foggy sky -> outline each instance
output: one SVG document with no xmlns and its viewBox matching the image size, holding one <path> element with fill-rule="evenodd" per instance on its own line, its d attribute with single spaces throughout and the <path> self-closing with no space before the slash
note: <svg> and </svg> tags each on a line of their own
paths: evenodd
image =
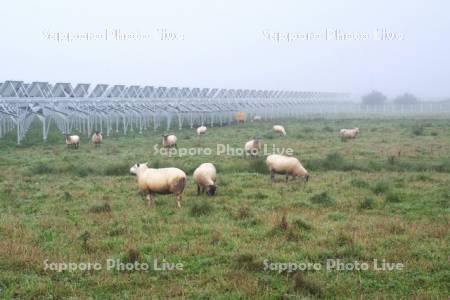
<svg viewBox="0 0 450 300">
<path fill-rule="evenodd" d="M 85 83 L 130 84 L 161 86 L 172 86 L 296 90 L 349 92 L 357 95 L 377 89 L 392 97 L 409 91 L 420 97 L 450 97 L 450 40 L 450 3 L 446 1 L 359 1 L 291 1 L 237 0 L 101 1 L 80 0 L 76 1 L 17 1 L 2 2 L 0 14 L 0 53 L 2 60 L 0 67 L 0 81 L 11 80 Z M 320 40 L 272 41 L 264 33 L 322 33 L 336 29 L 344 33 L 367 33 L 371 35 L 366 41 Z M 64 32 L 79 33 L 102 33 L 106 30 L 146 35 L 151 37 L 139 40 L 75 40 L 71 42 L 48 39 L 50 33 Z M 384 29 L 403 36 L 403 40 L 386 41 L 374 40 L 373 34 L 376 29 Z M 159 41 L 159 28 L 178 34 L 178 40 Z"/>
</svg>

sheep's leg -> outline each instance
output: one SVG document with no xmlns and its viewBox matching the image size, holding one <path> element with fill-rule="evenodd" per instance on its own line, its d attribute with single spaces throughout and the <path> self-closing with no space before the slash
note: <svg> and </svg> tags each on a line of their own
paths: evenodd
<svg viewBox="0 0 450 300">
<path fill-rule="evenodd" d="M 271 181 L 274 182 L 275 182 L 275 173 L 272 169 L 270 172 Z"/>
<path fill-rule="evenodd" d="M 197 195 L 200 195 L 200 185 L 197 184 Z"/>
<path fill-rule="evenodd" d="M 287 172 L 285 179 L 286 185 L 288 183 L 289 175 Z"/>
<path fill-rule="evenodd" d="M 205 187 L 202 187 L 201 189 L 201 193 L 204 194 L 205 192 Z"/>
<path fill-rule="evenodd" d="M 181 202 L 182 198 L 181 193 L 179 193 L 176 195 L 177 207 L 180 208 L 181 208 Z"/>
<path fill-rule="evenodd" d="M 148 193 L 147 195 L 148 205 L 151 209 L 152 208 L 155 206 L 154 195 L 152 193 Z"/>
</svg>

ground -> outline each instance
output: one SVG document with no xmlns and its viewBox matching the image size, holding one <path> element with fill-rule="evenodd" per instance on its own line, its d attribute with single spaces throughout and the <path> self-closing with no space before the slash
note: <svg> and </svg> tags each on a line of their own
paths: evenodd
<svg viewBox="0 0 450 300">
<path fill-rule="evenodd" d="M 152 298 L 222 299 L 367 298 L 447 298 L 450 293 L 449 232 L 450 170 L 450 121 L 445 119 L 351 120 L 277 120 L 286 127 L 287 137 L 271 133 L 272 121 L 210 128 L 206 135 L 197 137 L 194 129 L 175 130 L 179 148 L 212 148 L 213 155 L 173 156 L 155 155 L 153 146 L 160 143 L 162 131 L 106 136 L 102 146 L 95 148 L 84 135 L 79 150 L 67 149 L 62 135 L 53 128 L 46 143 L 42 142 L 40 124 L 34 124 L 21 146 L 15 146 L 13 132 L 0 142 L 0 298 L 32 298 L 55 299 L 68 297 L 105 299 Z M 276 183 L 271 183 L 262 156 L 253 159 L 236 156 L 215 155 L 217 143 L 239 147 L 258 134 L 269 147 L 291 148 L 310 173 L 310 181 L 306 184 L 298 178 L 285 184 L 283 176 L 279 176 Z M 127 173 L 135 162 L 148 162 L 153 167 L 174 166 L 182 168 L 189 176 L 180 210 L 176 208 L 175 196 L 157 195 L 155 209 L 149 209 L 137 191 L 136 178 Z M 218 168 L 218 193 L 216 197 L 198 196 L 191 176 L 194 169 L 202 162 L 213 162 Z M 183 270 L 167 271 L 107 271 L 106 259 L 154 264 L 154 260 L 183 264 Z M 265 269 L 265 263 L 311 262 L 323 265 L 321 270 L 282 272 Z M 44 268 L 47 263 L 102 263 L 102 270 L 62 272 Z M 343 262 L 367 262 L 371 268 L 359 271 L 325 270 L 326 259 L 339 259 Z M 373 259 L 405 264 L 403 270 L 377 272 L 372 267 Z M 360 136 L 353 140 L 342 141 L 336 136 L 339 128 L 360 127 Z"/>
</svg>

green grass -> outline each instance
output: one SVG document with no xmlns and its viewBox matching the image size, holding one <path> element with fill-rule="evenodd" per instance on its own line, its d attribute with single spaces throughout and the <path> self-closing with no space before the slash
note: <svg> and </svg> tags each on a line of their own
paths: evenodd
<svg viewBox="0 0 450 300">
<path fill-rule="evenodd" d="M 272 121 L 211 128 L 200 138 L 190 128 L 175 132 L 179 138 L 178 147 L 212 148 L 214 156 L 154 156 L 153 145 L 160 142 L 162 131 L 105 137 L 103 146 L 96 148 L 88 144 L 88 136 L 83 136 L 79 150 L 66 149 L 62 136 L 52 126 L 47 143 L 41 142 L 41 126 L 35 123 L 21 145 L 16 147 L 14 132 L 0 140 L 0 298 L 39 299 L 68 298 L 119 299 L 142 298 L 231 299 L 364 298 L 446 298 L 450 292 L 449 234 L 450 168 L 450 122 L 446 120 L 328 120 L 314 119 L 310 120 L 277 120 L 287 128 L 286 137 L 271 133 Z M 255 158 L 215 155 L 217 143 L 238 147 L 258 134 L 269 147 L 290 147 L 310 173 L 309 183 L 296 179 L 285 183 L 284 176 L 278 175 L 275 184 L 271 182 L 262 156 Z M 156 195 L 156 208 L 149 209 L 145 200 L 137 192 L 136 178 L 129 175 L 129 169 L 135 162 L 147 162 L 154 167 L 176 166 L 189 174 L 180 210 L 173 195 Z M 331 258 L 338 258 L 345 262 L 370 262 L 374 259 L 405 263 L 404 271 L 299 271 L 285 274 L 264 269 L 263 261 L 324 263 Z M 105 267 L 107 258 L 124 262 L 146 262 L 153 266 L 153 260 L 184 263 L 184 271 L 91 271 L 59 272 L 43 269 L 46 258 L 50 262 L 101 262 Z M 191 173 L 202 162 L 212 162 L 218 167 L 217 196 L 198 195 Z M 362 133 L 356 139 L 343 142 L 337 137 L 338 129 L 358 126 Z"/>
</svg>

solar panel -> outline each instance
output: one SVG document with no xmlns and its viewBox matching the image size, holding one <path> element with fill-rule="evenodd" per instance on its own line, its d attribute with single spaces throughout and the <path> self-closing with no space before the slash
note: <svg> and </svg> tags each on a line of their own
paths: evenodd
<svg viewBox="0 0 450 300">
<path fill-rule="evenodd" d="M 209 88 L 203 88 L 200 93 L 200 97 L 207 97 L 209 90 Z"/>
<path fill-rule="evenodd" d="M 19 143 L 24 136 L 35 115 L 42 121 L 55 122 L 60 132 L 71 132 L 73 125 L 87 134 L 92 134 L 93 124 L 104 123 L 108 131 L 112 130 L 112 124 L 116 123 L 116 130 L 122 127 L 125 135 L 130 128 L 137 128 L 140 132 L 153 121 L 155 130 L 160 126 L 162 118 L 169 129 L 172 118 L 179 121 L 180 128 L 187 119 L 191 126 L 195 123 L 209 122 L 213 123 L 220 119 L 221 124 L 232 120 L 232 114 L 237 111 L 245 111 L 251 114 L 269 114 L 273 117 L 290 116 L 308 100 L 308 109 L 312 114 L 316 108 L 310 106 L 320 100 L 349 97 L 349 94 L 290 91 L 237 89 L 161 87 L 130 85 L 132 86 L 97 84 L 90 93 L 90 84 L 77 84 L 73 90 L 71 83 L 57 83 L 53 86 L 47 82 L 32 82 L 31 84 L 10 80 L 0 84 L 0 119 L 0 130 L 4 129 L 4 120 L 10 120 L 19 127 L 17 137 Z M 61 102 L 59 98 L 68 98 Z M 134 101 L 140 97 L 141 101 Z M 54 96 L 56 101 L 51 100 Z"/>
<path fill-rule="evenodd" d="M 27 93 L 29 97 L 49 97 L 52 95 L 51 92 L 51 87 L 48 82 L 34 82 L 30 84 L 30 85 L 27 89 Z"/>
<path fill-rule="evenodd" d="M 77 85 L 73 91 L 74 97 L 87 97 L 89 93 L 89 90 L 90 84 L 77 84 Z"/>
<path fill-rule="evenodd" d="M 182 88 L 180 93 L 181 95 L 181 96 L 185 97 L 189 97 L 191 96 L 191 92 L 189 88 L 185 87 L 183 88 Z"/>
<path fill-rule="evenodd" d="M 180 92 L 179 88 L 175 87 L 171 87 L 168 91 L 167 93 L 167 97 L 178 97 L 180 96 Z"/>
<path fill-rule="evenodd" d="M 155 97 L 155 88 L 152 86 L 145 86 L 142 91 L 142 97 L 146 98 L 150 98 Z"/>
<path fill-rule="evenodd" d="M 124 94 L 124 97 L 129 98 L 137 98 L 139 97 L 140 87 L 136 85 L 132 86 L 130 86 L 126 88 L 123 94 Z"/>
<path fill-rule="evenodd" d="M 106 97 L 111 98 L 122 97 L 125 90 L 125 85 L 114 85 L 107 90 L 105 94 Z"/>
<path fill-rule="evenodd" d="M 167 89 L 166 87 L 158 87 L 156 90 L 156 94 L 155 92 L 156 97 L 161 98 L 166 97 Z"/>
<path fill-rule="evenodd" d="M 199 97 L 200 95 L 200 89 L 198 88 L 193 88 L 191 91 L 191 96 L 194 97 Z"/>
<path fill-rule="evenodd" d="M 97 84 L 89 96 L 90 97 L 102 97 L 104 95 L 106 90 L 107 90 L 108 86 L 107 84 Z"/>
<path fill-rule="evenodd" d="M 216 93 L 217 95 L 218 90 L 217 88 L 213 88 L 212 90 L 211 88 L 207 96 L 207 97 L 211 98 L 215 97 Z"/>
<path fill-rule="evenodd" d="M 51 93 L 53 96 L 54 97 L 74 97 L 73 90 L 73 89 L 70 83 L 56 83 L 51 92 Z"/>
<path fill-rule="evenodd" d="M 21 81 L 5 81 L 4 84 L 2 84 L 0 92 L 0 95 L 3 97 L 19 97 L 24 94 L 21 91 L 23 82 Z"/>
</svg>

